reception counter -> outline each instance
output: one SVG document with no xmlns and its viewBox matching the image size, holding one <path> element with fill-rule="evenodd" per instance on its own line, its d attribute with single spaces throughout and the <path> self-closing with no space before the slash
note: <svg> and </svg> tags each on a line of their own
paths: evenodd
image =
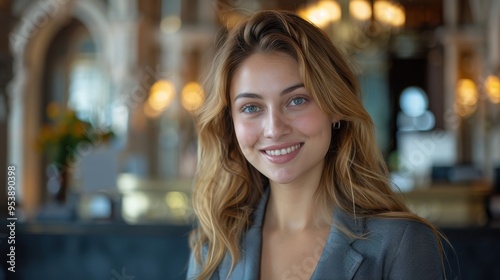
<svg viewBox="0 0 500 280">
<path fill-rule="evenodd" d="M 16 272 L 0 275 L 0 279 L 17 280 L 29 280 L 33 279 L 42 280 L 110 280 L 170 279 L 174 280 L 185 279 L 187 261 L 189 256 L 188 235 L 191 227 L 185 226 L 153 225 L 132 225 L 112 223 L 45 223 L 18 224 L 16 232 Z M 6 252 L 8 243 L 3 240 L 0 244 L 1 252 Z M 0 256 L 2 266 L 5 273 L 6 254 Z"/>
<path fill-rule="evenodd" d="M 189 255 L 188 238 L 190 226 L 158 225 L 131 225 L 116 223 L 39 223 L 19 224 L 16 233 L 16 273 L 8 273 L 8 278 L 0 274 L 0 279 L 39 280 L 69 279 L 74 280 L 98 280 L 145 279 L 149 280 L 162 279 L 185 279 L 186 267 Z M 460 266 L 462 279 L 500 279 L 500 267 L 497 262 L 500 258 L 500 227 L 469 227 L 465 228 L 443 228 L 444 233 L 448 236 L 456 252 Z M 6 252 L 7 241 L 3 240 L 0 244 L 2 252 Z M 0 256 L 2 267 L 6 262 L 6 253 Z"/>
</svg>

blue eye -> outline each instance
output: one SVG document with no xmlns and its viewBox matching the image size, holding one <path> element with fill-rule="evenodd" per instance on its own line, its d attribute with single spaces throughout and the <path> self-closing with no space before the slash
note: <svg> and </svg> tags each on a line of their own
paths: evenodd
<svg viewBox="0 0 500 280">
<path fill-rule="evenodd" d="M 306 99 L 302 97 L 295 97 L 297 98 L 293 98 L 290 102 L 289 105 L 296 106 L 303 105 L 306 101 Z"/>
<path fill-rule="evenodd" d="M 260 110 L 257 106 L 253 105 L 246 105 L 242 107 L 241 112 L 248 113 L 254 113 L 259 111 Z"/>
</svg>

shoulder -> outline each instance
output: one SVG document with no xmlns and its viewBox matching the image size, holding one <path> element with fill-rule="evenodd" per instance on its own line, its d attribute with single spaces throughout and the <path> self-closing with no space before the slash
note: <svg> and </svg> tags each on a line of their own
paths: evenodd
<svg viewBox="0 0 500 280">
<path fill-rule="evenodd" d="M 439 257 L 439 244 L 438 240 L 440 237 L 436 235 L 434 230 L 430 226 L 416 220 L 387 218 L 366 218 L 364 241 L 368 249 L 373 248 L 380 252 L 384 252 L 387 259 L 401 257 L 400 255 L 405 254 L 405 257 L 411 258 L 413 256 L 416 258 L 423 256 Z"/>
<path fill-rule="evenodd" d="M 352 233 L 355 237 L 348 237 L 349 243 L 352 249 L 362 256 L 363 261 L 358 271 L 359 275 L 379 275 L 375 278 L 388 279 L 420 279 L 422 275 L 426 279 L 442 279 L 444 275 L 443 256 L 441 249 L 441 241 L 431 226 L 416 220 L 399 218 L 365 217 L 359 217 L 355 218 L 353 214 L 339 211 L 337 215 L 339 223 Z"/>
<path fill-rule="evenodd" d="M 383 259 L 387 261 L 399 254 L 403 254 L 412 255 L 406 250 L 413 250 L 414 256 L 419 257 L 416 253 L 431 254 L 440 257 L 439 250 L 439 236 L 436 235 L 434 230 L 428 225 L 416 220 L 399 218 L 365 217 L 359 217 L 355 218 L 353 214 L 340 211 L 338 211 L 335 216 L 339 225 L 343 227 L 353 234 L 353 238 L 342 234 L 355 249 L 365 255 Z"/>
<path fill-rule="evenodd" d="M 431 227 L 419 221 L 409 219 L 395 218 L 381 218 L 375 217 L 373 218 L 366 218 L 365 225 L 365 232 L 369 235 L 376 235 L 380 238 L 386 237 L 388 242 L 398 242 L 396 237 L 400 237 L 401 240 L 404 237 L 425 238 L 423 239 L 429 238 L 435 241 L 436 237 Z"/>
<path fill-rule="evenodd" d="M 378 247 L 377 251 L 384 251 L 384 252 L 396 254 L 398 249 L 402 247 L 410 247 L 423 248 L 434 252 L 438 252 L 438 247 L 437 236 L 431 227 L 421 222 L 415 220 L 398 218 L 384 218 L 373 217 L 369 218 L 364 218 L 364 225 L 363 234 L 356 242 L 362 242 L 369 246 L 373 246 Z"/>
<path fill-rule="evenodd" d="M 408 275 L 426 275 L 428 279 L 440 279 L 443 275 L 442 254 L 440 251 L 440 238 L 431 227 L 419 221 L 407 219 L 379 218 L 367 218 L 365 225 L 366 233 L 364 237 L 356 241 L 358 249 L 362 251 L 367 256 L 376 259 L 384 268 L 384 273 L 385 278 L 396 279 L 413 279 Z"/>
<path fill-rule="evenodd" d="M 430 226 L 419 221 L 407 218 L 396 218 L 374 217 L 355 217 L 352 213 L 348 213 L 338 209 L 334 214 L 334 218 L 338 224 L 346 229 L 355 236 L 361 238 L 353 238 L 357 241 L 363 240 L 366 241 L 377 240 L 377 242 L 398 243 L 401 239 L 411 237 L 417 237 L 425 239 L 437 240 L 433 230 Z"/>
</svg>

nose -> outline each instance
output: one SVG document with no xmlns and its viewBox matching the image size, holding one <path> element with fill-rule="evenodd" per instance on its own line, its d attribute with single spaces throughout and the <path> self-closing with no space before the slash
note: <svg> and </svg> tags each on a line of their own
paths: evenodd
<svg viewBox="0 0 500 280">
<path fill-rule="evenodd" d="M 270 111 L 266 117 L 264 126 L 264 135 L 266 138 L 277 139 L 285 135 L 289 134 L 292 130 L 288 120 L 282 113 L 276 112 L 272 112 Z"/>
</svg>

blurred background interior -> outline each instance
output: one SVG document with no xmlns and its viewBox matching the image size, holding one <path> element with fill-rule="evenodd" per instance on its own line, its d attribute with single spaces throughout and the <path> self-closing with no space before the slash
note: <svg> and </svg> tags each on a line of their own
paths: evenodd
<svg viewBox="0 0 500 280">
<path fill-rule="evenodd" d="M 0 182 L 7 182 L 7 166 L 15 165 L 16 185 L 16 273 L 6 272 L 8 228 L 3 224 L 1 231 L 0 279 L 184 279 L 189 250 L 186 236 L 194 223 L 189 195 L 196 162 L 196 133 L 191 112 L 203 102 L 204 93 L 200 86 L 213 58 L 215 42 L 245 14 L 262 9 L 282 9 L 296 11 L 322 28 L 351 58 L 362 85 L 364 104 L 376 123 L 378 143 L 387 160 L 395 186 L 412 210 L 435 223 L 448 235 L 457 252 L 463 279 L 500 279 L 500 239 L 500 66 L 500 0 L 331 0 L 325 1 L 279 0 L 0 0 Z M 1 224 L 8 222 L 7 186 L 0 193 Z"/>
</svg>

